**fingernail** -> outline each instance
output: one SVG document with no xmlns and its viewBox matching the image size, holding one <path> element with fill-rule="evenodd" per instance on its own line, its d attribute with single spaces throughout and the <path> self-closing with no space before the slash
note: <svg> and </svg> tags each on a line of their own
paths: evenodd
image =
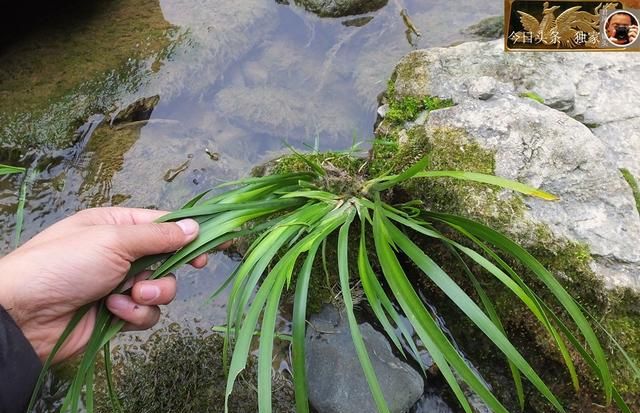
<svg viewBox="0 0 640 413">
<path fill-rule="evenodd" d="M 147 302 L 157 299 L 160 295 L 160 288 L 156 286 L 150 285 L 145 285 L 140 287 L 140 293 L 141 299 Z"/>
<path fill-rule="evenodd" d="M 120 295 L 112 295 L 109 301 L 109 305 L 112 309 L 124 311 L 131 307 L 131 303 L 130 299 L 124 296 Z"/>
<path fill-rule="evenodd" d="M 195 234 L 198 230 L 198 223 L 195 221 L 191 219 L 185 219 L 177 222 L 177 224 L 182 230 L 185 235 L 189 236 Z"/>
</svg>

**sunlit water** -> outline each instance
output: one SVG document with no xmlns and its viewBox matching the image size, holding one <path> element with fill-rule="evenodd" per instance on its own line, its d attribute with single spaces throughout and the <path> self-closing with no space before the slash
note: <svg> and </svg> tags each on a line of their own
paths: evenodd
<svg viewBox="0 0 640 413">
<path fill-rule="evenodd" d="M 170 36 L 172 45 L 165 55 L 144 61 L 131 61 L 126 77 L 108 76 L 104 82 L 105 98 L 122 108 L 139 98 L 160 95 L 149 121 L 96 128 L 112 110 L 85 116 L 81 130 L 67 129 L 81 98 L 81 93 L 62 103 L 52 102 L 47 116 L 23 117 L 37 139 L 75 133 L 70 145 L 37 145 L 8 148 L 8 142 L 25 141 L 20 134 L 24 124 L 0 130 L 1 162 L 15 162 L 41 170 L 28 190 L 23 240 L 58 220 L 86 207 L 114 205 L 175 209 L 193 195 L 219 183 L 246 175 L 252 167 L 287 151 L 285 143 L 298 148 L 345 149 L 360 141 L 365 150 L 371 139 L 378 93 L 382 92 L 397 60 L 414 48 L 407 40 L 400 10 L 405 7 L 423 36 L 416 39 L 418 48 L 445 46 L 471 39 L 462 30 L 484 18 L 501 14 L 503 1 L 464 0 L 392 0 L 382 9 L 366 15 L 374 18 L 362 27 L 342 24 L 351 18 L 323 19 L 292 5 L 281 5 L 272 0 L 162 0 L 158 3 L 165 20 L 175 27 Z M 179 273 L 179 298 L 165 310 L 165 322 L 177 321 L 184 325 L 210 326 L 224 322 L 224 295 L 211 304 L 203 305 L 206 296 L 233 270 L 236 262 L 222 255 L 215 255 L 206 269 L 198 272 L 186 268 Z M 14 219 L 21 176 L 0 178 L 0 249 L 5 253 L 13 249 Z M 168 171 L 188 161 L 188 168 L 169 183 L 164 178 Z M 204 150 L 220 154 L 215 161 Z M 0 53 L 0 71 L 4 64 Z"/>
</svg>

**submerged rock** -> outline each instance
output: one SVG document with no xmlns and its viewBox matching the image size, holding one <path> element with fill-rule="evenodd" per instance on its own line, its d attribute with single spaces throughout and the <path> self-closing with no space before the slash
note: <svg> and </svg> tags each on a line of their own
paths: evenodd
<svg viewBox="0 0 640 413">
<path fill-rule="evenodd" d="M 309 384 L 309 399 L 314 408 L 320 413 L 329 413 L 374 412 L 376 408 L 353 345 L 348 323 L 345 315 L 339 313 L 333 306 L 325 306 L 321 313 L 311 318 L 306 337 L 306 355 L 307 377 Z M 393 354 L 390 346 L 384 335 L 373 329 L 369 323 L 363 323 L 359 327 L 386 400 L 392 413 L 406 412 L 422 396 L 424 385 L 423 378 L 411 367 Z"/>
<path fill-rule="evenodd" d="M 341 17 L 362 14 L 377 10 L 383 7 L 387 4 L 388 0 L 294 0 L 294 2 L 309 11 L 316 14 L 321 17 Z"/>
<path fill-rule="evenodd" d="M 631 102 L 640 92 L 640 80 L 628 74 L 639 70 L 638 62 L 619 55 L 606 54 L 596 60 L 586 53 L 558 54 L 551 53 L 531 54 L 504 53 L 502 41 L 466 43 L 455 47 L 415 51 L 404 58 L 397 67 L 394 87 L 396 96 L 436 96 L 453 99 L 456 106 L 431 113 L 415 126 L 424 136 L 445 130 L 458 131 L 465 137 L 459 142 L 447 137 L 431 144 L 459 147 L 472 143 L 494 155 L 493 169 L 497 175 L 527 183 L 557 195 L 561 200 L 552 203 L 525 196 L 522 220 L 545 226 L 556 236 L 587 245 L 593 257 L 592 270 L 610 286 L 624 286 L 640 289 L 640 219 L 631 189 L 619 171 L 623 167 L 637 174 L 640 167 L 640 159 L 632 151 L 640 145 L 640 135 L 635 128 L 640 112 L 638 105 L 618 105 L 613 102 Z M 491 216 L 495 211 L 482 209 L 483 202 L 470 197 L 465 204 L 469 211 L 481 217 Z M 522 242 L 539 243 L 539 234 L 521 233 Z M 545 105 L 539 102 L 526 96 L 543 98 Z M 602 124 L 594 131 L 585 125 Z"/>
<path fill-rule="evenodd" d="M 128 122 L 136 122 L 149 120 L 153 111 L 160 100 L 160 96 L 158 95 L 148 97 L 144 97 L 137 100 L 118 112 L 113 118 L 111 122 L 112 125 Z"/>
</svg>

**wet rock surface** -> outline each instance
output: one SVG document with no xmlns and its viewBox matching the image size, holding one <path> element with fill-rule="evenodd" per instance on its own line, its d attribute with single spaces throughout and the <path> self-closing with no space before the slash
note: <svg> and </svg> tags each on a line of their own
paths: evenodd
<svg viewBox="0 0 640 413">
<path fill-rule="evenodd" d="M 306 362 L 309 385 L 309 399 L 314 408 L 320 413 L 374 412 L 376 408 L 353 345 L 346 315 L 339 313 L 333 306 L 325 306 L 321 312 L 311 318 L 306 337 Z M 423 394 L 424 382 L 420 374 L 392 353 L 389 343 L 383 335 L 375 330 L 368 323 L 360 324 L 360 330 L 385 397 L 391 412 L 399 413 L 408 411 Z"/>
<path fill-rule="evenodd" d="M 341 17 L 362 14 L 377 10 L 383 7 L 387 4 L 388 0 L 293 0 L 296 4 L 303 7 L 307 10 L 316 14 L 321 17 Z"/>
<path fill-rule="evenodd" d="M 463 31 L 464 33 L 473 35 L 485 40 L 490 40 L 494 39 L 499 38 L 503 35 L 504 27 L 504 16 L 495 16 L 486 18 L 470 26 Z"/>
<path fill-rule="evenodd" d="M 640 288 L 640 253 L 636 247 L 640 242 L 640 219 L 631 190 L 618 169 L 626 168 L 637 174 L 640 166 L 637 149 L 640 144 L 640 134 L 637 130 L 640 108 L 636 105 L 618 105 L 611 102 L 629 101 L 640 93 L 640 80 L 628 75 L 640 69 L 640 60 L 607 53 L 597 60 L 585 53 L 557 54 L 529 54 L 503 53 L 502 41 L 468 43 L 450 48 L 438 48 L 413 52 L 402 60 L 396 70 L 395 90 L 398 96 L 434 96 L 452 98 L 457 105 L 450 108 L 434 111 L 423 118 L 418 127 L 428 131 L 446 128 L 463 131 L 474 142 L 494 153 L 496 175 L 518 180 L 558 195 L 560 201 L 548 202 L 525 197 L 526 218 L 545 225 L 556 235 L 588 245 L 594 259 L 592 267 L 608 286 L 623 286 Z M 526 96 L 531 93 L 544 99 L 544 104 Z"/>
</svg>

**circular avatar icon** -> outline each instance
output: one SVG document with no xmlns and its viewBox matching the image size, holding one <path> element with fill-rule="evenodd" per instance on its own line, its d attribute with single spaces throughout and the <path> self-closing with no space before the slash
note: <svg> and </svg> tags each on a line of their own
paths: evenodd
<svg viewBox="0 0 640 413">
<path fill-rule="evenodd" d="M 617 47 L 628 47 L 636 41 L 638 36 L 638 19 L 630 12 L 625 10 L 621 10 L 610 14 L 605 22 L 604 31 L 603 35 L 607 39 L 608 43 Z"/>
</svg>

